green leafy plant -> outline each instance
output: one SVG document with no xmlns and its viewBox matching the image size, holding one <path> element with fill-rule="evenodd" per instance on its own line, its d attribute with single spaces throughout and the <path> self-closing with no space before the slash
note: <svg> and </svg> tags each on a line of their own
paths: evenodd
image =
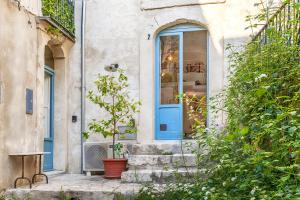
<svg viewBox="0 0 300 200">
<path fill-rule="evenodd" d="M 98 121 L 94 119 L 88 126 L 89 130 L 93 133 L 98 133 L 102 134 L 105 138 L 109 136 L 113 136 L 113 159 L 116 153 L 120 153 L 123 146 L 115 144 L 116 136 L 119 132 L 118 127 L 120 125 L 126 125 L 129 127 L 126 133 L 135 133 L 137 128 L 133 127 L 134 125 L 134 117 L 135 113 L 139 112 L 140 101 L 136 101 L 130 98 L 128 90 L 129 85 L 127 76 L 125 75 L 123 70 L 119 69 L 119 70 L 108 75 L 99 75 L 97 80 L 95 82 L 96 88 L 96 92 L 92 91 L 92 90 L 88 92 L 88 99 L 99 107 L 100 109 L 105 111 L 107 115 L 105 119 L 98 120 Z M 89 131 L 83 134 L 85 138 L 89 138 Z"/>
<path fill-rule="evenodd" d="M 68 31 L 73 34 L 75 33 L 74 14 L 74 7 L 72 3 L 70 1 L 66 0 L 65 1 L 59 0 L 42 0 L 42 12 L 44 16 L 48 16 L 52 18 L 56 22 L 60 24 L 57 24 Z"/>
<path fill-rule="evenodd" d="M 190 95 L 184 94 L 180 96 L 179 97 L 185 105 L 186 105 L 187 109 L 188 118 L 191 124 L 192 124 L 192 128 L 194 132 L 193 136 L 196 137 L 196 133 L 203 130 L 205 131 L 206 125 L 207 109 L 206 96 L 199 97 L 195 95 Z"/>
<path fill-rule="evenodd" d="M 124 145 L 120 143 L 116 143 L 118 144 L 115 144 L 114 148 L 116 156 L 120 158 L 123 152 Z"/>
<path fill-rule="evenodd" d="M 50 25 L 47 29 L 47 33 L 53 37 L 55 38 L 59 38 L 61 35 L 61 34 L 60 30 L 51 26 Z"/>
</svg>

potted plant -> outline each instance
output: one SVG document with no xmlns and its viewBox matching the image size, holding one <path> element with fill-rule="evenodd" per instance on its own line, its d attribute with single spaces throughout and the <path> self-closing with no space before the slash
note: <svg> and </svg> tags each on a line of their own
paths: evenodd
<svg viewBox="0 0 300 200">
<path fill-rule="evenodd" d="M 89 91 L 87 97 L 90 101 L 98 106 L 101 110 L 105 112 L 106 116 L 104 119 L 97 120 L 95 119 L 91 121 L 88 125 L 89 131 L 84 133 L 84 137 L 87 139 L 91 133 L 95 133 L 102 134 L 105 138 L 111 136 L 113 141 L 113 158 L 103 160 L 104 166 L 104 170 L 105 178 L 111 179 L 116 178 L 120 178 L 122 172 L 126 170 L 127 159 L 121 156 L 123 145 L 121 144 L 116 144 L 116 136 L 119 132 L 118 127 L 120 125 L 124 125 L 128 127 L 132 127 L 127 129 L 125 133 L 135 133 L 136 129 L 134 126 L 134 117 L 137 112 L 139 112 L 139 107 L 141 103 L 132 99 L 129 97 L 128 88 L 129 85 L 127 76 L 124 74 L 124 70 L 119 69 L 115 72 L 112 72 L 108 75 L 98 75 L 98 78 L 95 82 L 96 87 L 96 91 Z"/>
</svg>

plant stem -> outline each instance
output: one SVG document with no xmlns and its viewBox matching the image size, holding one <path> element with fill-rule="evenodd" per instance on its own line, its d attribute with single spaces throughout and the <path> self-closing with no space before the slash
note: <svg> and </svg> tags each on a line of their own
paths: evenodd
<svg viewBox="0 0 300 200">
<path fill-rule="evenodd" d="M 115 111 L 115 97 L 113 94 L 112 98 L 113 104 L 112 112 L 113 116 L 113 159 L 115 159 L 115 141 L 116 127 Z"/>
</svg>

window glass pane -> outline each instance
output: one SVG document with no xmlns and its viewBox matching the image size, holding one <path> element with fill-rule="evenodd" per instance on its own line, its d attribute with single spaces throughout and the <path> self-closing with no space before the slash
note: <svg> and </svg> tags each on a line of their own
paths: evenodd
<svg viewBox="0 0 300 200">
<path fill-rule="evenodd" d="M 194 115 L 189 115 L 188 112 L 189 109 L 194 109 L 201 104 L 206 110 L 206 105 L 202 104 L 204 103 L 206 104 L 205 97 L 206 99 L 207 79 L 206 81 L 207 73 L 207 31 L 196 31 L 194 32 L 185 32 L 183 35 L 183 45 L 184 43 L 183 52 L 183 93 L 187 95 L 189 98 L 196 97 L 195 99 L 202 99 L 203 102 L 194 102 L 194 105 L 187 105 L 187 102 L 184 102 L 183 108 L 184 132 L 186 138 L 190 138 L 193 132 L 192 127 L 193 120 L 190 118 L 195 118 L 205 123 L 206 119 L 201 113 Z"/>
<path fill-rule="evenodd" d="M 50 118 L 50 107 L 51 89 L 51 77 L 46 73 L 45 72 L 44 89 L 44 132 L 44 137 L 46 138 L 50 138 Z"/>
<path fill-rule="evenodd" d="M 160 39 L 160 44 L 161 42 L 160 49 L 160 72 L 161 88 L 160 92 L 161 92 L 160 98 L 161 104 L 178 104 L 178 99 L 177 97 L 179 93 L 179 40 L 179 36 L 161 36 Z"/>
</svg>

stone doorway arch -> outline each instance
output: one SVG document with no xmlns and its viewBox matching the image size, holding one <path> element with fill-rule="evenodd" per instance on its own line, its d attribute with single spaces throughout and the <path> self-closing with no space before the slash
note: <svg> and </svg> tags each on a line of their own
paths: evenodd
<svg viewBox="0 0 300 200">
<path fill-rule="evenodd" d="M 45 87 L 46 81 L 46 76 L 48 76 L 50 71 L 53 81 L 51 90 L 53 93 L 51 105 L 52 105 L 52 119 L 51 126 L 53 134 L 52 136 L 53 144 L 52 157 L 53 165 L 52 170 L 66 171 L 67 169 L 68 142 L 67 119 L 67 97 L 68 93 L 67 84 L 67 79 L 68 65 L 65 53 L 62 43 L 56 40 L 52 39 L 45 45 L 44 52 L 44 85 Z M 47 151 L 46 147 L 48 147 L 44 141 L 44 150 Z M 44 88 L 44 96 L 46 89 Z M 45 105 L 45 99 L 44 102 Z"/>
</svg>

